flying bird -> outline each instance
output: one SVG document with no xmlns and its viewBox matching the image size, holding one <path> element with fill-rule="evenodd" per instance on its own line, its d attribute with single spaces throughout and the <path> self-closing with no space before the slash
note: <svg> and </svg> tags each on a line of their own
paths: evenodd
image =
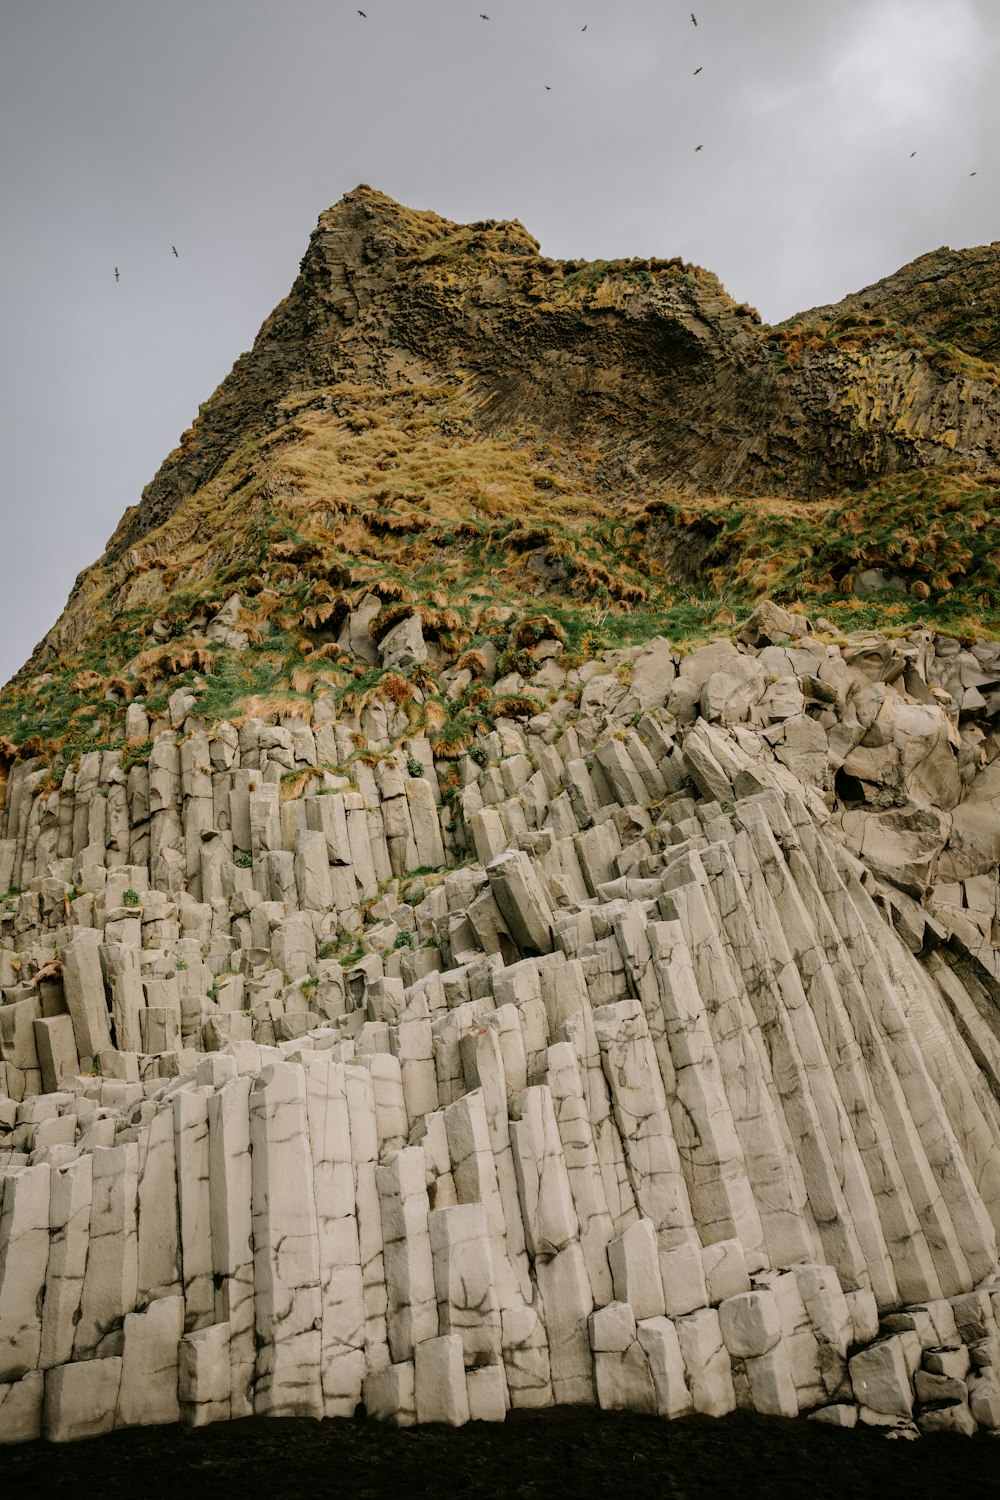
<svg viewBox="0 0 1000 1500">
<path fill-rule="evenodd" d="M 551 91 L 551 86 L 547 85 L 545 87 L 546 91 Z"/>
<path fill-rule="evenodd" d="M 692 76 L 697 76 L 703 71 L 703 67 L 700 66 L 694 70 L 694 75 Z"/>
<path fill-rule="evenodd" d="M 175 246 L 172 245 L 171 247 L 173 254 L 176 258 L 179 258 L 178 252 Z"/>
<path fill-rule="evenodd" d="M 703 149 L 703 145 L 699 144 L 695 149 L 695 153 L 702 151 Z"/>
<path fill-rule="evenodd" d="M 693 25 L 697 27 L 698 23 L 695 14 L 692 12 L 690 18 Z"/>
<path fill-rule="evenodd" d="M 977 171 L 973 171 L 969 173 L 970 177 L 973 177 L 977 175 Z"/>
<path fill-rule="evenodd" d="M 114 268 L 114 272 L 116 283 L 118 282 L 120 278 L 119 274 L 119 270 L 117 266 Z"/>
<path fill-rule="evenodd" d="M 360 17 L 367 19 L 366 13 L 362 10 L 358 8 L 357 13 Z"/>
<path fill-rule="evenodd" d="M 586 31 L 588 29 L 586 23 L 581 29 L 581 33 Z"/>
<path fill-rule="evenodd" d="M 910 159 L 913 159 L 916 155 L 917 153 L 918 152 L 914 151 L 910 153 Z"/>
<path fill-rule="evenodd" d="M 487 21 L 490 19 L 488 15 L 484 13 L 480 13 L 480 19 Z"/>
</svg>

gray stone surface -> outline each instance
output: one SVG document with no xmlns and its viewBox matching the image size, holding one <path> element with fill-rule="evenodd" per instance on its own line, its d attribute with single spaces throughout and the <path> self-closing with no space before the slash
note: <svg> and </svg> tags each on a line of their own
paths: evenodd
<svg viewBox="0 0 1000 1500">
<path fill-rule="evenodd" d="M 359 1402 L 387 1422 L 503 1420 L 506 1411 L 575 1401 L 673 1416 L 743 1408 L 907 1435 L 999 1426 L 1000 1044 L 995 1033 L 1000 906 L 995 654 L 930 637 L 811 636 L 804 618 L 765 602 L 732 641 L 677 652 L 663 639 L 573 669 L 536 654 L 539 715 L 476 737 L 475 752 L 446 762 L 385 703 L 340 718 L 331 697 L 317 695 L 312 725 L 287 712 L 207 730 L 176 693 L 160 725 L 131 713 L 131 743 L 153 736 L 150 760 L 122 777 L 115 756 L 85 755 L 60 788 L 34 796 L 33 770 L 14 764 L 0 821 L 0 887 L 22 887 L 0 910 L 0 1438 L 68 1440 L 115 1426 L 229 1420 L 257 1413 L 350 1417 Z M 404 674 L 424 643 L 414 616 L 373 644 L 374 597 L 355 608 L 343 644 Z M 303 796 L 281 797 L 300 770 L 310 772 Z M 236 632 L 238 599 L 212 626 Z"/>
</svg>

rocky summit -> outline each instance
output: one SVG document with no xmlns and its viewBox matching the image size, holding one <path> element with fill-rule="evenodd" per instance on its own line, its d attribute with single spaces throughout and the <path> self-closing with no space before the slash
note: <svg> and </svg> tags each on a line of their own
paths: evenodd
<svg viewBox="0 0 1000 1500">
<path fill-rule="evenodd" d="M 366 1413 L 396 1424 L 503 1420 L 507 1410 L 577 1403 L 675 1417 L 749 1410 L 901 1435 L 1000 1431 L 1000 638 L 999 248 L 937 252 L 844 302 L 768 328 L 706 272 L 678 261 L 548 261 L 519 223 L 457 225 L 360 187 L 321 217 L 293 287 L 75 587 L 63 614 L 0 698 L 0 1441 L 65 1441 L 141 1425 Z"/>
</svg>

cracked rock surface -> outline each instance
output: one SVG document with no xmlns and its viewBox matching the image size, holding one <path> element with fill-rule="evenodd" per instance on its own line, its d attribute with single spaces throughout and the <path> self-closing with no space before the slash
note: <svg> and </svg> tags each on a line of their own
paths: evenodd
<svg viewBox="0 0 1000 1500">
<path fill-rule="evenodd" d="M 315 758 L 315 731 L 302 722 L 198 728 L 163 731 L 146 765 L 122 772 L 117 754 L 98 755 L 55 791 L 34 788 L 30 763 L 10 775 L 0 845 L 5 883 L 21 890 L 0 909 L 0 1431 L 6 1441 L 64 1440 L 177 1419 L 196 1427 L 246 1415 L 351 1416 L 360 1402 L 385 1421 L 462 1423 L 565 1402 L 676 1416 L 747 1410 L 915 1432 L 994 1430 L 1000 1421 L 995 1372 L 1000 1358 L 1000 1049 L 996 850 L 955 835 L 955 813 L 989 799 L 996 735 L 982 719 L 974 740 L 945 697 L 916 711 L 893 662 L 914 660 L 935 681 L 933 641 L 821 644 L 806 632 L 794 647 L 799 675 L 840 674 L 841 709 L 801 717 L 818 732 L 815 765 L 789 760 L 762 673 L 734 673 L 731 659 L 757 666 L 773 643 L 690 652 L 628 716 L 596 707 L 499 726 L 459 762 L 461 790 L 451 809 L 438 796 L 439 762 L 415 741 L 376 777 L 359 762 L 354 785 L 325 773 L 292 802 L 278 797 L 289 754 Z M 838 783 L 850 738 L 876 722 L 896 772 Z M 670 705 L 681 682 L 700 682 L 702 713 L 681 724 Z M 123 824 L 108 821 L 111 788 L 122 788 Z M 734 681 L 757 686 L 732 709 Z"/>
</svg>

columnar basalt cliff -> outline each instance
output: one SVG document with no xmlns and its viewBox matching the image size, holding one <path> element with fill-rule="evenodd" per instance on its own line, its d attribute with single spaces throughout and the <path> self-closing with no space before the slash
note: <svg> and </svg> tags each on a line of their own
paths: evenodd
<svg viewBox="0 0 1000 1500">
<path fill-rule="evenodd" d="M 997 379 L 993 343 L 924 308 L 922 262 L 852 302 L 768 330 L 705 273 L 673 262 L 551 263 L 519 225 L 457 226 L 360 189 L 322 217 L 296 284 L 74 591 L 62 618 L 0 700 L 4 780 L 0 863 L 0 1441 L 71 1440 L 127 1426 L 260 1415 L 375 1416 L 398 1423 L 502 1420 L 509 1409 L 577 1402 L 677 1416 L 745 1409 L 904 1433 L 1000 1431 L 1000 641 L 994 641 Z M 994 250 L 957 256 L 986 301 L 997 296 Z"/>
</svg>

